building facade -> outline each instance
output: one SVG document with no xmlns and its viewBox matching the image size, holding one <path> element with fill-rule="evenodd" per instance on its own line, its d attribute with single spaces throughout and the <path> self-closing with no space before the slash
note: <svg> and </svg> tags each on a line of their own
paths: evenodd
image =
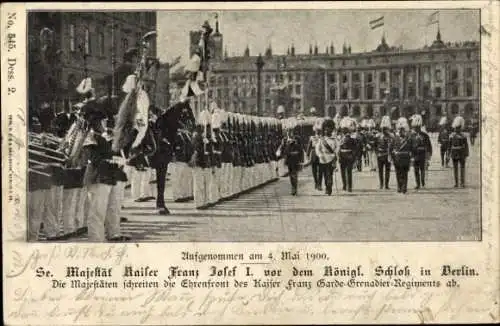
<svg viewBox="0 0 500 326">
<path fill-rule="evenodd" d="M 122 61 L 125 51 L 132 47 L 141 47 L 141 38 L 148 32 L 157 28 L 156 12 L 152 11 L 144 12 L 119 12 L 115 11 L 99 12 L 37 12 L 28 13 L 29 63 L 30 67 L 29 80 L 30 105 L 38 107 L 42 101 L 50 103 L 57 110 L 71 100 L 76 100 L 75 88 L 86 75 L 92 78 L 97 94 L 105 95 L 110 85 L 106 85 L 105 78 L 111 74 L 114 66 L 119 66 Z M 156 57 L 156 44 L 152 44 L 148 50 L 148 56 Z M 51 87 L 44 87 L 49 79 Z M 42 36 L 43 29 L 50 30 Z"/>
<path fill-rule="evenodd" d="M 270 45 L 262 57 L 264 62 L 260 86 L 257 82 L 257 56 L 252 56 L 247 46 L 242 56 L 227 57 L 227 52 L 219 59 L 223 44 L 218 42 L 217 55 L 212 61 L 209 76 L 208 96 L 196 99 L 195 107 L 203 104 L 207 100 L 214 100 L 229 111 L 268 116 L 275 116 L 277 105 L 285 105 L 286 115 L 293 116 L 303 112 L 307 114 L 311 107 L 315 107 L 317 114 L 322 116 L 349 115 L 358 118 L 369 116 L 377 119 L 387 114 L 396 119 L 400 116 L 407 116 L 416 112 L 422 113 L 426 124 L 436 124 L 442 115 L 462 114 L 467 119 L 479 112 L 480 84 L 480 42 L 444 43 L 439 31 L 432 45 L 420 49 L 408 50 L 389 46 L 384 37 L 376 49 L 370 52 L 352 53 L 350 46 L 344 45 L 342 53 L 336 54 L 332 43 L 322 54 L 317 47 L 310 47 L 309 54 L 296 54 L 293 44 L 286 55 L 274 55 Z M 260 113 L 257 109 L 257 87 L 261 87 Z"/>
</svg>

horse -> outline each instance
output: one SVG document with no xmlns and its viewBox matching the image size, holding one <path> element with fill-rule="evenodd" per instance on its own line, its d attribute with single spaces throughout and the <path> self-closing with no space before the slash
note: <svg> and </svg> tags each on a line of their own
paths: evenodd
<svg viewBox="0 0 500 326">
<path fill-rule="evenodd" d="M 174 151 L 177 132 L 181 128 L 192 130 L 195 124 L 195 118 L 188 101 L 183 101 L 175 104 L 159 115 L 153 127 L 157 145 L 157 149 L 151 158 L 151 167 L 155 169 L 156 173 L 156 181 L 157 189 L 156 206 L 159 215 L 166 215 L 171 214 L 165 204 L 164 194 L 165 188 L 168 165 L 172 161 Z"/>
</svg>

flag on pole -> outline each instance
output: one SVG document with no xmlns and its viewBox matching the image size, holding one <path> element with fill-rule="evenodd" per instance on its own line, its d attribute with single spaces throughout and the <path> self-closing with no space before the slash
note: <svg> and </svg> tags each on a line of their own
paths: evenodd
<svg viewBox="0 0 500 326">
<path fill-rule="evenodd" d="M 371 29 L 373 30 L 382 26 L 384 26 L 384 16 L 380 16 L 382 17 L 376 19 L 369 22 L 370 26 Z"/>
<path fill-rule="evenodd" d="M 434 24 L 438 24 L 439 22 L 439 11 L 435 11 L 435 12 L 431 14 L 428 18 L 427 22 L 427 26 L 433 25 Z"/>
</svg>

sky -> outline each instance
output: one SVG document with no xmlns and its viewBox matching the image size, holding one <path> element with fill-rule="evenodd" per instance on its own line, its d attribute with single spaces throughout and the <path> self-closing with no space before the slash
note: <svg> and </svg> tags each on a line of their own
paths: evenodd
<svg viewBox="0 0 500 326">
<path fill-rule="evenodd" d="M 426 27 L 428 17 L 437 10 L 356 10 L 339 9 L 335 10 L 232 10 L 218 11 L 220 28 L 229 56 L 242 55 L 247 44 L 251 55 L 263 54 L 270 43 L 274 54 L 284 54 L 293 42 L 297 53 L 309 53 L 309 44 L 318 45 L 320 53 L 324 53 L 326 46 L 333 42 L 336 54 L 341 52 L 343 43 L 350 44 L 353 53 L 373 50 L 380 42 L 383 31 L 390 46 L 402 46 L 406 49 L 418 48 L 431 43 L 436 38 L 437 24 Z M 192 11 L 176 11 L 158 11 L 158 56 L 163 61 L 168 61 L 178 56 L 182 56 L 181 65 L 188 61 L 189 31 L 198 29 L 206 19 L 215 28 L 215 11 L 204 10 Z M 475 10 L 440 10 L 438 16 L 443 42 L 479 41 L 479 12 Z M 369 21 L 384 16 L 384 26 L 374 30 L 370 30 Z"/>
</svg>

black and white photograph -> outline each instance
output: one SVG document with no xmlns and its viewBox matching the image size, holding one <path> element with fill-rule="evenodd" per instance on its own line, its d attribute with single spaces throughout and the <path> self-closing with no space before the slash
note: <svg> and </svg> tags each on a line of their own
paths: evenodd
<svg viewBox="0 0 500 326">
<path fill-rule="evenodd" d="M 449 242 L 482 241 L 481 197 L 481 38 L 490 32 L 481 25 L 479 9 L 371 9 L 219 10 L 79 11 L 75 10 L 29 11 L 26 18 L 27 142 L 27 237 L 29 242 Z"/>
</svg>

